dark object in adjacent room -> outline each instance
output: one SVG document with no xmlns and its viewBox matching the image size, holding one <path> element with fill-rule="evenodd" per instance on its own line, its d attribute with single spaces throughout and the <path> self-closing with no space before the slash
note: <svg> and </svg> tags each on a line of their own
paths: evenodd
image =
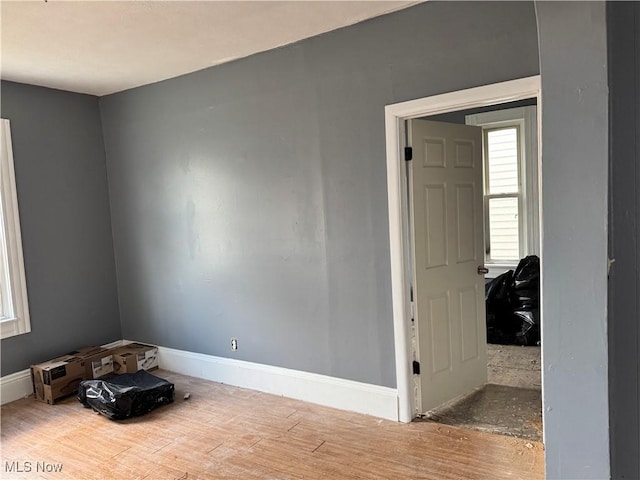
<svg viewBox="0 0 640 480">
<path fill-rule="evenodd" d="M 174 385 L 166 380 L 155 376 L 143 370 L 137 372 L 118 375 L 113 375 L 93 380 L 86 380 L 80 383 L 78 394 L 78 400 L 86 407 L 90 407 L 94 410 L 112 419 L 117 420 L 145 414 L 159 406 L 174 402 Z"/>
<path fill-rule="evenodd" d="M 534 345 L 538 344 L 540 340 L 540 321 L 539 308 L 540 276 L 539 257 L 532 255 L 524 258 L 520 261 L 515 271 L 510 270 L 494 279 L 486 286 L 487 336 L 488 343 L 499 344 Z"/>
</svg>

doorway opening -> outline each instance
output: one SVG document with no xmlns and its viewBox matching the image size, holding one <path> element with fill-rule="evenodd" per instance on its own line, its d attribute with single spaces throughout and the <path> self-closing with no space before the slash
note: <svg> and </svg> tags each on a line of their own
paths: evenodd
<svg viewBox="0 0 640 480">
<path fill-rule="evenodd" d="M 484 274 L 485 324 L 477 327 L 486 329 L 486 355 L 483 361 L 486 365 L 487 377 L 483 384 L 427 411 L 417 411 L 421 419 L 493 433 L 499 433 L 542 442 L 542 411 L 539 294 L 540 277 L 539 250 L 540 241 L 539 226 L 537 128 L 537 100 L 532 98 L 524 100 L 419 118 L 445 127 L 456 125 L 474 126 L 481 130 L 482 196 L 483 251 L 479 255 Z M 418 349 L 423 343 L 420 324 L 424 325 L 418 308 L 416 332 Z M 411 194 L 413 173 L 420 166 L 415 162 L 409 166 L 409 189 Z M 417 238 L 414 230 L 413 252 L 425 244 Z M 407 128 L 411 142 L 417 141 L 411 134 L 413 121 L 409 121 Z M 416 212 L 410 193 L 410 214 Z M 415 286 L 414 298 L 419 295 L 419 286 Z M 409 224 L 420 223 L 417 217 L 412 223 L 410 215 Z M 419 397 L 415 403 L 425 406 Z M 420 376 L 413 379 L 419 384 Z M 417 280 L 414 269 L 414 285 Z M 420 395 L 421 388 L 415 388 Z"/>
<path fill-rule="evenodd" d="M 536 310 L 537 331 L 526 330 L 524 340 L 521 334 L 514 342 L 493 334 L 490 327 L 487 344 L 486 285 L 518 266 L 519 260 L 530 255 L 540 258 L 539 161 L 540 76 L 536 76 L 392 105 L 386 107 L 387 159 L 394 323 L 400 422 L 426 416 L 437 421 L 538 440 L 542 439 L 541 396 L 540 313 Z"/>
</svg>

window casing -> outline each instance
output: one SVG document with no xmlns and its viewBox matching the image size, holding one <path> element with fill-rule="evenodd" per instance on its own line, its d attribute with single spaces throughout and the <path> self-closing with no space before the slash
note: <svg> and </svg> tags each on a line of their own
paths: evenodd
<svg viewBox="0 0 640 480">
<path fill-rule="evenodd" d="M 485 223 L 485 264 L 489 270 L 488 278 L 492 278 L 508 270 L 516 267 L 519 259 L 532 254 L 539 255 L 539 219 L 537 129 L 536 106 L 530 106 L 471 115 L 466 116 L 466 124 L 482 126 L 483 130 L 483 139 Z"/>
<path fill-rule="evenodd" d="M 2 339 L 31 331 L 30 323 L 22 247 L 12 147 L 9 121 L 1 118 L 0 131 L 0 276 L 0 335 Z"/>
</svg>

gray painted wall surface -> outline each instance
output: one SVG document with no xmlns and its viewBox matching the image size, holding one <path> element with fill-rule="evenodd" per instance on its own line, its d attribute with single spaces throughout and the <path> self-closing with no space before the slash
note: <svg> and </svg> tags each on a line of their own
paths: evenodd
<svg viewBox="0 0 640 480">
<path fill-rule="evenodd" d="M 103 344 L 122 338 L 119 317 L 105 160 L 98 101 L 96 97 L 8 82 L 1 82 L 1 116 L 10 120 L 32 332 L 1 341 L 2 376 L 13 373 L 67 351 L 92 344 Z"/>
<path fill-rule="evenodd" d="M 428 3 L 249 58 L 101 99 L 106 149 L 121 312 L 124 337 L 190 351 L 235 358 L 387 386 L 395 387 L 389 256 L 384 127 L 385 104 L 539 73 L 535 12 L 532 3 Z M 229 343 L 232 336 L 238 337 L 239 351 L 230 353 Z"/>
<path fill-rule="evenodd" d="M 610 257 L 616 260 L 611 269 L 609 284 L 609 390 L 611 433 L 611 473 L 613 479 L 640 479 L 640 239 L 640 2 L 612 2 L 607 5 L 609 87 L 610 95 Z"/>
<path fill-rule="evenodd" d="M 607 275 L 608 105 L 605 8 L 602 2 L 536 2 L 539 33 L 542 86 L 542 145 L 543 149 L 542 200 L 544 223 L 542 248 L 542 305 L 543 311 L 542 326 L 544 417 L 547 479 L 609 479 L 609 458 L 607 342 Z"/>
</svg>

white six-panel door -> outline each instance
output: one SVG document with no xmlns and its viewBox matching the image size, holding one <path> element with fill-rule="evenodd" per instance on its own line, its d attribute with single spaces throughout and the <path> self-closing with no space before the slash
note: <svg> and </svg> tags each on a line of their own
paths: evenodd
<svg viewBox="0 0 640 480">
<path fill-rule="evenodd" d="M 414 295 L 417 337 L 417 349 L 421 367 L 420 376 L 421 414 L 443 403 L 486 383 L 487 375 L 484 288 L 484 276 L 478 273 L 478 266 L 483 267 L 482 131 L 480 127 L 428 121 L 417 119 L 410 122 L 410 143 L 413 148 L 413 159 L 410 164 L 412 239 L 414 254 Z"/>
</svg>

